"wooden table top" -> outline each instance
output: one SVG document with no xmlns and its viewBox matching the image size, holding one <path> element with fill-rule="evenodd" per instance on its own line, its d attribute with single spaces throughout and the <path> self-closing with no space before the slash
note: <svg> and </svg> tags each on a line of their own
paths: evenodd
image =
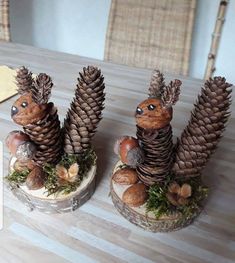
<svg viewBox="0 0 235 263">
<path fill-rule="evenodd" d="M 133 225 L 120 216 L 113 206 L 109 194 L 109 182 L 111 171 L 117 159 L 113 152 L 113 144 L 116 138 L 122 135 L 135 135 L 135 122 L 133 117 L 136 106 L 139 102 L 147 97 L 147 90 L 151 74 L 151 70 L 133 68 L 62 53 L 16 44 L 0 43 L 0 64 L 15 67 L 24 65 L 30 68 L 34 73 L 45 72 L 53 77 L 55 86 L 52 93 L 52 99 L 58 108 L 61 120 L 63 119 L 74 93 L 77 77 L 83 66 L 96 65 L 101 68 L 105 78 L 106 88 L 106 98 L 104 116 L 94 140 L 94 146 L 98 155 L 98 168 L 96 192 L 88 202 L 76 211 L 68 214 L 48 215 L 36 211 L 30 212 L 19 202 L 5 186 L 4 193 L 4 227 L 0 234 L 0 262 L 33 262 L 37 263 L 66 262 L 100 262 L 104 263 L 119 262 L 133 262 L 137 263 L 158 262 L 183 262 L 187 263 L 206 262 L 230 263 L 235 262 L 235 177 L 234 173 L 235 165 L 235 102 L 232 106 L 232 116 L 217 151 L 213 156 L 204 171 L 205 180 L 211 188 L 211 193 L 205 210 L 194 224 L 180 231 L 166 234 L 162 233 L 149 233 Z M 183 82 L 182 92 L 179 101 L 174 109 L 174 117 L 172 124 L 174 131 L 174 135 L 179 136 L 187 122 L 197 94 L 202 84 L 201 80 L 179 77 Z M 3 142 L 8 132 L 20 128 L 11 121 L 10 109 L 15 97 L 0 104 L 0 140 Z M 9 155 L 5 147 L 4 152 L 4 175 L 8 174 L 7 170 Z M 177 77 L 172 75 L 166 75 L 166 80 Z"/>
</svg>

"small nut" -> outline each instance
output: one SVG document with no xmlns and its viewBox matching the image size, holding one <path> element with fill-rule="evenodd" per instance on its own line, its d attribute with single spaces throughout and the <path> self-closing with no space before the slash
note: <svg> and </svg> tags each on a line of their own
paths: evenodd
<svg viewBox="0 0 235 263">
<path fill-rule="evenodd" d="M 128 168 L 123 168 L 118 170 L 114 173 L 112 178 L 116 183 L 124 185 L 129 185 L 134 184 L 138 182 L 138 177 L 137 173 L 134 169 Z"/>
<path fill-rule="evenodd" d="M 26 180 L 26 184 L 29 190 L 37 190 L 43 187 L 45 181 L 46 175 L 41 167 L 36 166 L 30 173 L 28 176 Z"/>
<path fill-rule="evenodd" d="M 132 207 L 138 207 L 144 204 L 146 201 L 148 197 L 147 191 L 147 187 L 142 183 L 138 183 L 131 186 L 124 192 L 122 198 L 123 202 Z"/>
<path fill-rule="evenodd" d="M 120 149 L 119 147 L 120 151 L 119 152 L 121 160 L 123 163 L 128 164 L 127 156 L 129 151 L 134 148 L 139 147 L 138 140 L 136 138 L 132 137 L 127 137 L 123 139 L 120 144 Z"/>
</svg>

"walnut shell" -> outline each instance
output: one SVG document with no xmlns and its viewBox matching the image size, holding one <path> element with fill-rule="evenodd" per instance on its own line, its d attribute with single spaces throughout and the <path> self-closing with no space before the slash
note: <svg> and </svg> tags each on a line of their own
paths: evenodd
<svg viewBox="0 0 235 263">
<path fill-rule="evenodd" d="M 35 123 L 45 117 L 46 113 L 47 115 L 48 105 L 46 104 L 38 104 L 33 100 L 32 95 L 30 92 L 19 97 L 14 103 L 12 107 L 11 112 L 12 118 L 14 122 L 22 126 L 24 126 Z M 27 106 L 22 107 L 23 104 Z"/>
<path fill-rule="evenodd" d="M 150 130 L 159 129 L 163 128 L 169 124 L 172 118 L 172 108 L 170 107 L 168 108 L 164 107 L 161 100 L 156 98 L 150 98 L 146 100 L 145 100 L 138 105 L 136 111 L 136 122 L 138 126 L 144 129 Z"/>
<path fill-rule="evenodd" d="M 138 177 L 137 173 L 134 169 L 128 168 L 123 168 L 118 170 L 114 173 L 112 178 L 116 183 L 124 185 L 129 185 L 134 184 L 138 182 Z"/>
<path fill-rule="evenodd" d="M 143 205 L 146 201 L 148 197 L 147 191 L 147 187 L 143 184 L 142 183 L 138 183 L 131 186 L 123 193 L 122 200 L 123 202 L 132 207 L 137 207 Z"/>
<path fill-rule="evenodd" d="M 41 167 L 36 166 L 30 173 L 27 178 L 26 180 L 26 184 L 29 190 L 37 190 L 43 187 L 44 185 L 46 175 Z"/>
</svg>

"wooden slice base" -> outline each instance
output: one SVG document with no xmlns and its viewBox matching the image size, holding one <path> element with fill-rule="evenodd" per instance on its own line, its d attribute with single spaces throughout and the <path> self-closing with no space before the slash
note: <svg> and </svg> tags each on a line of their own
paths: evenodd
<svg viewBox="0 0 235 263">
<path fill-rule="evenodd" d="M 23 203 L 31 210 L 37 209 L 38 210 L 45 213 L 61 213 L 70 212 L 75 210 L 85 203 L 93 194 L 95 190 L 95 183 L 96 165 L 93 165 L 87 175 L 83 180 L 77 190 L 67 195 L 61 194 L 48 196 L 45 194 L 46 190 L 44 187 L 38 190 L 29 190 L 25 185 L 19 186 L 21 185 L 16 185 L 8 184 L 9 187 L 13 194 Z M 15 159 L 11 159 L 10 167 L 14 167 L 13 166 Z"/>
<path fill-rule="evenodd" d="M 139 207 L 131 207 L 122 201 L 122 197 L 123 193 L 129 186 L 120 185 L 116 183 L 111 179 L 110 193 L 114 205 L 118 212 L 129 221 L 134 224 L 148 231 L 155 232 L 166 232 L 175 231 L 185 227 L 191 224 L 196 217 L 200 214 L 201 210 L 196 212 L 191 218 L 186 218 L 180 213 L 175 213 L 170 216 L 163 216 L 157 220 L 152 212 L 147 213 L 146 211 L 145 204 Z M 122 163 L 118 162 L 114 169 L 114 173 Z"/>
</svg>

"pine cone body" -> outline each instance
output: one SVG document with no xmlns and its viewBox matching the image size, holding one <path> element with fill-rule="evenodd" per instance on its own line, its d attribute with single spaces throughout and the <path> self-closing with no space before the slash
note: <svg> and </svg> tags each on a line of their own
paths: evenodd
<svg viewBox="0 0 235 263">
<path fill-rule="evenodd" d="M 78 79 L 77 90 L 76 88 L 75 97 L 67 114 L 67 116 L 64 122 L 65 137 L 64 140 L 64 151 L 69 154 L 79 154 L 83 152 L 90 147 L 91 140 L 97 128 L 98 124 L 102 118 L 102 111 L 104 107 L 103 103 L 105 98 L 104 89 L 105 86 L 103 82 L 104 79 L 102 75 L 100 70 L 94 67 L 90 66 L 83 69 L 83 71 Z"/>
<path fill-rule="evenodd" d="M 44 118 L 37 122 L 23 127 L 25 132 L 35 144 L 37 148 L 36 153 L 33 158 L 34 161 L 41 166 L 46 163 L 55 164 L 59 161 L 62 155 L 62 140 L 63 142 L 62 134 L 60 126 L 60 122 L 58 118 L 57 110 L 52 103 L 48 103 L 48 112 Z"/>
<path fill-rule="evenodd" d="M 202 170 L 206 164 L 211 155 L 215 150 L 225 128 L 225 126 L 230 114 L 228 110 L 231 103 L 230 96 L 231 90 L 228 89 L 231 85 L 226 82 L 225 78 L 217 77 L 206 82 L 200 96 L 198 96 L 198 100 L 194 105 L 195 107 L 191 114 L 191 118 L 188 124 L 184 130 L 179 141 L 178 148 L 176 154 L 176 159 L 173 170 L 176 176 L 183 176 L 192 177 L 200 175 Z"/>
<path fill-rule="evenodd" d="M 164 181 L 167 177 L 171 171 L 174 159 L 174 147 L 172 139 L 172 130 L 171 125 L 167 125 L 167 126 L 161 129 L 152 131 L 148 133 L 147 131 L 137 126 L 137 137 L 139 141 L 140 146 L 144 154 L 144 162 L 138 165 L 137 168 L 139 179 L 147 185 L 152 185 Z"/>
<path fill-rule="evenodd" d="M 33 82 L 32 73 L 26 68 L 22 66 L 22 67 L 17 70 L 17 74 L 15 80 L 16 78 L 16 84 L 18 88 L 18 93 L 21 95 L 26 94 L 24 93 L 30 92 L 31 88 L 32 88 Z"/>
</svg>

